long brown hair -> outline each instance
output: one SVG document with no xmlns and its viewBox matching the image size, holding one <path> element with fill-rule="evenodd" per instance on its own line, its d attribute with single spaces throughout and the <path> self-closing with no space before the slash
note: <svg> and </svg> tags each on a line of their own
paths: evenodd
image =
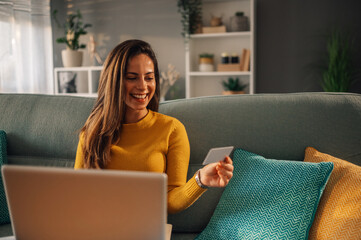
<svg viewBox="0 0 361 240">
<path fill-rule="evenodd" d="M 155 94 L 149 103 L 147 108 L 153 111 L 158 111 L 160 90 L 159 83 L 159 73 L 157 60 L 154 52 L 149 44 L 140 40 L 133 39 L 125 41 L 116 46 L 110 53 L 105 61 L 103 69 L 100 78 L 98 92 L 98 97 L 90 115 L 83 127 L 80 135 L 83 139 L 83 144 L 84 168 L 96 168 L 98 169 L 105 168 L 110 160 L 110 151 L 111 145 L 115 143 L 119 138 L 125 114 L 124 90 L 123 83 L 125 76 L 128 62 L 131 58 L 140 54 L 144 54 L 152 59 L 154 66 L 154 72 L 156 84 Z"/>
</svg>

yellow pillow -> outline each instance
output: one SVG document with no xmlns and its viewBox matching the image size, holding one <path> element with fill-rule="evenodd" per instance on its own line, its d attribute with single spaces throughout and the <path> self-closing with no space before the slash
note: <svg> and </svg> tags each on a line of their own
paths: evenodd
<svg viewBox="0 0 361 240">
<path fill-rule="evenodd" d="M 361 239 L 361 167 L 341 159 L 319 152 L 315 148 L 307 147 L 305 153 L 305 162 L 312 162 L 316 163 L 323 162 L 334 162 L 334 168 L 323 194 L 318 207 L 314 221 L 309 233 L 309 239 L 325 240 L 334 239 Z"/>
</svg>

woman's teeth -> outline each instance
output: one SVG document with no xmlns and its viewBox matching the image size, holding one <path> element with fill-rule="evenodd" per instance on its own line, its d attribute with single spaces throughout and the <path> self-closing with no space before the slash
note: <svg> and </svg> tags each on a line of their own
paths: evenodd
<svg viewBox="0 0 361 240">
<path fill-rule="evenodd" d="M 144 99 L 147 95 L 146 94 L 142 95 L 138 95 L 134 94 L 132 96 L 139 99 Z"/>
</svg>

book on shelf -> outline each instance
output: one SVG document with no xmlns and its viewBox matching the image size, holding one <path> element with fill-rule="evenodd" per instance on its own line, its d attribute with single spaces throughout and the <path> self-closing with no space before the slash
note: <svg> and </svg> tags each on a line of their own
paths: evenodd
<svg viewBox="0 0 361 240">
<path fill-rule="evenodd" d="M 241 71 L 241 70 L 240 66 L 241 67 L 239 63 L 235 63 L 235 64 L 230 63 L 228 64 L 218 64 L 217 67 L 217 71 L 220 72 L 239 71 Z"/>
<path fill-rule="evenodd" d="M 249 71 L 250 65 L 250 50 L 248 49 L 243 49 L 241 59 L 240 66 L 241 64 L 241 71 Z"/>
<path fill-rule="evenodd" d="M 226 31 L 226 26 L 222 25 L 221 26 L 213 27 L 202 27 L 202 32 L 205 33 L 225 33 Z"/>
</svg>

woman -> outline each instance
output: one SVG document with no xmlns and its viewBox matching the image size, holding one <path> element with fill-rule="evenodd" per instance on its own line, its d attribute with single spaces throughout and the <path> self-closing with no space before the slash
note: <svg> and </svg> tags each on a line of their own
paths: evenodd
<svg viewBox="0 0 361 240">
<path fill-rule="evenodd" d="M 233 174 L 233 167 L 232 160 L 228 157 L 218 163 L 210 164 L 201 169 L 186 183 L 190 152 L 188 138 L 185 128 L 177 119 L 158 113 L 159 97 L 159 74 L 157 61 L 154 53 L 149 44 L 140 40 L 128 40 L 116 46 L 106 59 L 99 83 L 98 98 L 92 111 L 81 131 L 75 163 L 75 168 L 115 169 L 124 170 L 159 172 L 168 174 L 168 213 L 175 213 L 187 208 L 205 192 L 207 187 L 223 187 L 227 185 Z"/>
</svg>

